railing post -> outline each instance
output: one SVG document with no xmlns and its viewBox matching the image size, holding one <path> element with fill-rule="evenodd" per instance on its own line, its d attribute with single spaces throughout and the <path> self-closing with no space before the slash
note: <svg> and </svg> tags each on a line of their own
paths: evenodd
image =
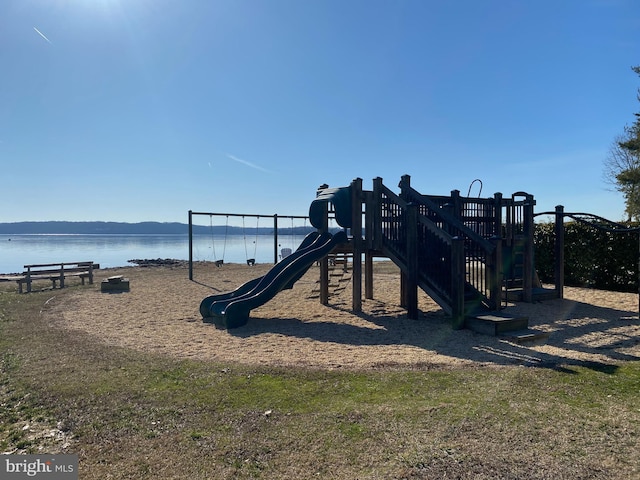
<svg viewBox="0 0 640 480">
<path fill-rule="evenodd" d="M 532 195 L 526 195 L 526 199 L 523 205 L 523 232 L 525 239 L 524 263 L 523 268 L 523 300 L 529 303 L 533 301 L 533 281 L 535 269 L 534 262 L 534 227 L 533 214 L 535 202 Z"/>
<path fill-rule="evenodd" d="M 374 196 L 373 192 L 369 191 L 367 192 L 363 192 L 365 219 L 365 235 L 366 239 L 365 252 L 364 279 L 365 287 L 364 287 L 366 299 L 373 299 L 373 257 L 372 253 L 377 235 L 377 232 L 374 227 L 375 223 L 375 216 L 376 210 L 373 206 L 374 202 Z"/>
<path fill-rule="evenodd" d="M 458 237 L 454 237 L 451 246 L 451 276 L 452 322 L 452 328 L 456 329 L 460 329 L 464 328 L 465 313 L 464 310 L 464 296 L 465 274 L 464 247 L 464 240 Z"/>
<path fill-rule="evenodd" d="M 564 284 L 564 208 L 561 204 L 555 207 L 555 223 L 554 227 L 555 233 L 554 258 L 555 290 L 558 298 L 563 298 Z"/>
<path fill-rule="evenodd" d="M 499 238 L 503 238 L 502 229 L 502 200 L 503 196 L 501 192 L 494 193 L 494 230 L 493 235 Z"/>
<path fill-rule="evenodd" d="M 406 212 L 406 257 L 407 271 L 405 287 L 405 300 L 407 311 L 407 317 L 410 319 L 418 319 L 419 314 L 418 307 L 418 271 L 419 267 L 418 262 L 418 205 L 414 204 L 408 204 Z"/>
<path fill-rule="evenodd" d="M 490 264 L 488 265 L 487 280 L 489 287 L 489 289 L 491 308 L 497 310 L 501 308 L 502 304 L 502 284 L 503 274 L 502 270 L 503 266 L 502 255 L 502 240 L 499 236 L 495 236 L 490 239 L 495 248 L 490 257 Z"/>
<path fill-rule="evenodd" d="M 452 209 L 451 213 L 457 220 L 461 220 L 462 216 L 462 204 L 459 190 L 451 190 L 451 199 Z"/>
<path fill-rule="evenodd" d="M 399 196 L 404 199 L 405 199 L 403 195 L 405 193 L 405 189 L 409 189 L 411 186 L 411 176 L 407 174 L 401 176 L 401 180 L 398 186 L 400 189 L 400 194 Z"/>
<path fill-rule="evenodd" d="M 372 220 L 372 232 L 367 231 L 365 235 L 370 236 L 370 233 L 373 238 L 371 247 L 376 250 L 381 250 L 383 245 L 382 222 L 382 177 L 377 177 L 373 179 L 373 193 L 371 203 L 368 207 L 372 210 L 371 214 Z"/>
</svg>

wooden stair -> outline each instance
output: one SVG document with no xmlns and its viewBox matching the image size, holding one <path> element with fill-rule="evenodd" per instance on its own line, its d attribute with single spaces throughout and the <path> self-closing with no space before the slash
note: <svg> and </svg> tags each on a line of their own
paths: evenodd
<svg viewBox="0 0 640 480">
<path fill-rule="evenodd" d="M 475 315 L 465 318 L 465 328 L 469 329 L 475 332 L 491 336 L 498 336 L 517 344 L 525 344 L 540 343 L 545 341 L 550 337 L 548 333 L 533 330 L 528 327 L 528 318 L 521 316 L 511 316 L 498 312 L 489 312 L 481 314 Z"/>
</svg>

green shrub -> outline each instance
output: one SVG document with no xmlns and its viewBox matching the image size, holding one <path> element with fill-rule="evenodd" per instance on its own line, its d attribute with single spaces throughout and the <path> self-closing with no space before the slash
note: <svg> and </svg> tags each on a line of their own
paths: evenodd
<svg viewBox="0 0 640 480">
<path fill-rule="evenodd" d="M 578 286 L 607 290 L 630 292 L 638 292 L 638 275 L 639 237 L 637 232 L 615 233 L 601 230 L 580 222 L 571 221 L 564 224 L 565 232 L 565 285 Z M 555 236 L 555 223 L 540 223 L 535 226 L 534 236 L 536 269 L 542 282 L 554 283 Z M 638 224 L 629 224 L 630 228 Z"/>
</svg>

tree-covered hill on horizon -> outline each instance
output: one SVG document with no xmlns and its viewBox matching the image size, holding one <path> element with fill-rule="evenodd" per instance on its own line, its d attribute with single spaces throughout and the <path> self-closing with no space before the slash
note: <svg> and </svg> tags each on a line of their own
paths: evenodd
<svg viewBox="0 0 640 480">
<path fill-rule="evenodd" d="M 188 235 L 189 224 L 174 222 L 144 222 L 132 223 L 120 222 L 86 221 L 73 222 L 67 221 L 27 221 L 23 222 L 0 223 L 0 235 L 31 234 L 87 234 L 102 235 L 119 234 L 158 235 L 179 234 Z M 240 235 L 273 234 L 273 227 L 250 227 L 244 228 L 236 226 L 215 225 L 211 226 L 193 225 L 193 234 Z M 286 232 L 290 234 L 306 234 L 314 228 L 308 227 L 278 228 L 278 232 Z"/>
</svg>

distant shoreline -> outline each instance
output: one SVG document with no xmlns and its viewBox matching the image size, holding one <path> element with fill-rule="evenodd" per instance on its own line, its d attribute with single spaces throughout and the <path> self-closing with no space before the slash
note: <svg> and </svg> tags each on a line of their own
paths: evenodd
<svg viewBox="0 0 640 480">
<path fill-rule="evenodd" d="M 174 234 L 189 235 L 189 224 L 174 222 L 163 223 L 159 222 L 142 222 L 134 223 L 93 221 L 89 222 L 44 221 L 42 222 L 26 222 L 0 223 L 0 235 L 51 234 L 80 234 L 89 235 L 146 234 L 165 235 Z M 211 226 L 193 225 L 193 234 L 240 235 L 273 235 L 273 227 L 243 227 L 227 225 L 215 225 Z M 304 235 L 314 230 L 313 227 L 307 226 L 298 227 L 278 228 L 278 233 L 297 234 Z"/>
</svg>

